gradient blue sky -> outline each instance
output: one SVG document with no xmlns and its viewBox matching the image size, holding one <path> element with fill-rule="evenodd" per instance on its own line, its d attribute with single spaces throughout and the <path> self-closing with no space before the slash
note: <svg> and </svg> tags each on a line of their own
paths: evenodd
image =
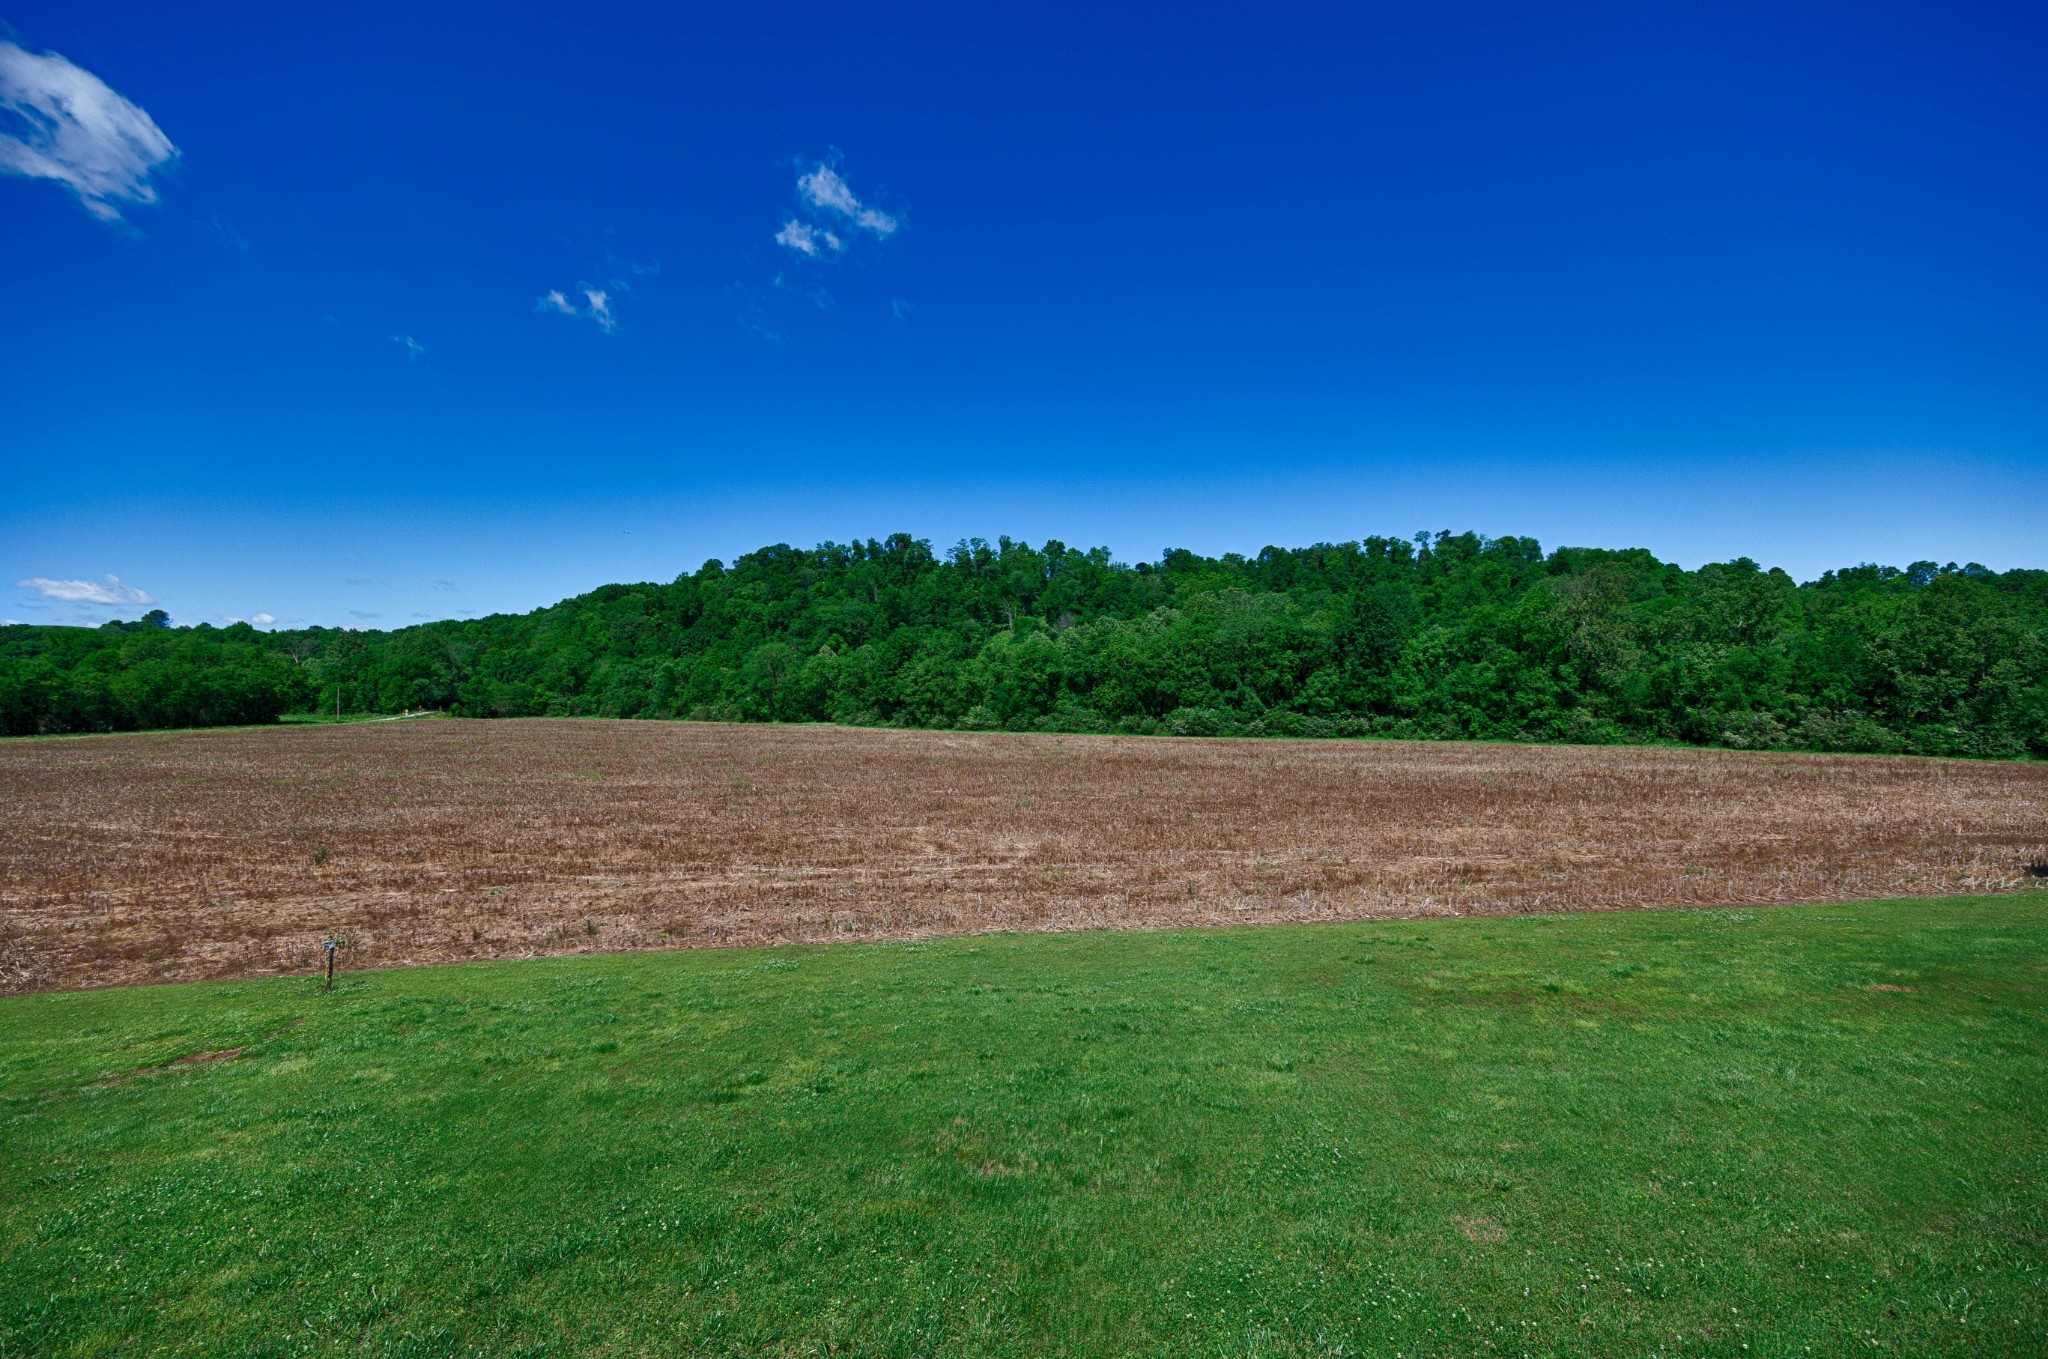
<svg viewBox="0 0 2048 1359">
<path fill-rule="evenodd" d="M 540 605 L 612 580 L 658 579 L 765 544 L 875 535 L 1054 537 L 1143 559 L 1170 545 L 1215 552 L 1444 528 L 1652 550 L 1690 565 L 1747 554 L 1805 577 L 1865 559 L 2048 566 L 2048 27 L 2041 6 L 1712 4 L 911 8 L 442 5 L 0 4 L 1 37 L 41 62 L 1 87 L 0 135 L 58 159 L 58 170 L 0 177 L 1 617 L 57 623 L 136 615 L 144 593 L 183 622 L 243 617 L 374 626 Z M 99 111 L 150 120 L 177 153 L 50 143 L 53 70 L 104 82 Z M 115 604 L 60 599 L 14 581 L 97 581 Z"/>
</svg>

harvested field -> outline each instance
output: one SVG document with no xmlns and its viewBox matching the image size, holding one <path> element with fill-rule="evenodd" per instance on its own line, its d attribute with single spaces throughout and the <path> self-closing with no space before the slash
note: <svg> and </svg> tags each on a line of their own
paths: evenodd
<svg viewBox="0 0 2048 1359">
<path fill-rule="evenodd" d="M 0 991 L 311 971 L 324 935 L 346 937 L 345 967 L 661 947 L 921 936 L 963 932 L 1517 913 L 1983 893 L 2046 885 L 2023 868 L 2048 856 L 2048 765 L 1642 748 L 1152 739 L 565 720 L 447 721 L 10 741 L 0 745 Z"/>
</svg>

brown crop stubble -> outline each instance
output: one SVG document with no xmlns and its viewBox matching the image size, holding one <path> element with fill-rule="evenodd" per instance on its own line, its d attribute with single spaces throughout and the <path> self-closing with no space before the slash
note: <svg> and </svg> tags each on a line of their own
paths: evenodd
<svg viewBox="0 0 2048 1359">
<path fill-rule="evenodd" d="M 2023 889 L 2022 864 L 2043 856 L 2048 765 L 1646 748 L 1123 738 L 570 720 L 446 721 L 0 742 L 0 991 L 315 970 L 322 936 L 346 936 L 345 968 L 651 947 L 913 937 L 944 933 L 1840 900 Z"/>
</svg>

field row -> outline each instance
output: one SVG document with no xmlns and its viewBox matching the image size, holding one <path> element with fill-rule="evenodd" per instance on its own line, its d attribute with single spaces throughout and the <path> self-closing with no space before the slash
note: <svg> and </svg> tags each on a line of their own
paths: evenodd
<svg viewBox="0 0 2048 1359">
<path fill-rule="evenodd" d="M 14 991 L 309 970 L 324 937 L 343 936 L 352 967 L 575 952 L 1113 926 L 1166 926 L 1865 899 L 2022 889 L 2025 865 L 2048 856 L 2048 765 L 1642 748 L 1107 738 L 680 723 L 445 721 L 23 741 L 0 744 L 0 794 L 11 813 L 0 847 L 0 988 Z"/>
</svg>

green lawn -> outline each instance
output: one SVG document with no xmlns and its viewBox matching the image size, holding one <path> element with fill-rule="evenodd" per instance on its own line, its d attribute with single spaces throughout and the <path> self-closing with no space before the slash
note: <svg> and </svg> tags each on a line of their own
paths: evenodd
<svg viewBox="0 0 2048 1359">
<path fill-rule="evenodd" d="M 2017 897 L 1731 911 L 966 939 L 932 943 L 582 958 L 347 975 L 332 996 L 301 979 L 47 995 L 0 1000 L 0 1353 L 23 1355 L 1117 1354 L 1188 1355 L 2042 1355 L 2048 1341 L 2048 893 Z M 164 1066 L 185 1055 L 240 1047 L 238 1058 Z"/>
</svg>

